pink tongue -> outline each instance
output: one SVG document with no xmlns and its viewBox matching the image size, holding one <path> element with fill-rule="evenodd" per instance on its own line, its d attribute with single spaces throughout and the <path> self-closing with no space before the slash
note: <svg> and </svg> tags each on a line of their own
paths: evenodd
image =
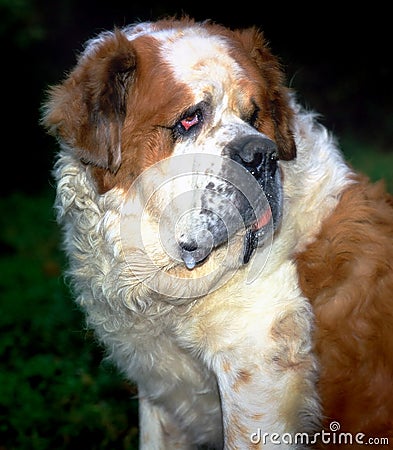
<svg viewBox="0 0 393 450">
<path fill-rule="evenodd" d="M 272 217 L 271 210 L 269 207 L 263 214 L 252 226 L 252 231 L 256 231 L 268 224 Z"/>
</svg>

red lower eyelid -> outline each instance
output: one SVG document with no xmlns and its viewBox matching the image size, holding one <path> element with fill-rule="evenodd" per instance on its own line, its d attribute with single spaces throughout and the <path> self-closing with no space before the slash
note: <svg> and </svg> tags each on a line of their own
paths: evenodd
<svg viewBox="0 0 393 450">
<path fill-rule="evenodd" d="M 192 126 L 193 126 L 197 124 L 199 121 L 198 117 L 199 116 L 195 115 L 182 120 L 181 119 L 181 124 L 187 132 Z"/>
</svg>

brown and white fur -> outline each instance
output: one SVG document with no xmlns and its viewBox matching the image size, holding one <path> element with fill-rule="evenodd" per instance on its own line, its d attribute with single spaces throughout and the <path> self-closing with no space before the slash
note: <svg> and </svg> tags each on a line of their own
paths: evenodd
<svg viewBox="0 0 393 450">
<path fill-rule="evenodd" d="M 42 122 L 62 145 L 54 172 L 57 183 L 56 207 L 70 264 L 69 272 L 79 305 L 118 368 L 137 385 L 140 405 L 140 446 L 144 449 L 187 449 L 202 444 L 229 449 L 262 448 L 263 442 L 253 442 L 250 437 L 257 432 L 281 435 L 317 432 L 334 420 L 340 423 L 342 431 L 389 437 L 393 448 L 393 202 L 380 186 L 372 186 L 347 165 L 330 134 L 316 122 L 314 115 L 303 110 L 285 87 L 279 65 L 256 28 L 233 31 L 210 22 L 196 23 L 188 18 L 138 24 L 102 34 L 89 41 L 76 66 L 63 83 L 51 89 Z M 282 190 L 282 200 L 271 205 L 278 217 L 265 265 L 256 279 L 247 281 L 249 264 L 242 263 L 247 227 L 228 236 L 232 251 L 225 253 L 220 240 L 207 254 L 188 263 L 184 255 L 191 246 L 180 249 L 177 257 L 167 254 L 159 238 L 157 213 L 165 203 L 165 196 L 181 195 L 182 183 L 172 183 L 144 209 L 144 184 L 137 183 L 138 177 L 161 160 L 200 154 L 227 159 L 238 137 L 273 142 L 278 174 L 272 189 Z M 186 237 L 202 214 L 201 209 L 180 227 L 180 236 Z M 301 448 L 296 443 L 276 445 L 267 439 L 265 448 Z M 143 228 L 144 246 L 136 236 Z M 171 280 L 164 292 L 157 286 Z M 224 283 L 216 283 L 230 272 Z M 168 238 L 178 243 L 175 233 Z M 209 278 L 213 266 L 219 269 Z"/>
</svg>

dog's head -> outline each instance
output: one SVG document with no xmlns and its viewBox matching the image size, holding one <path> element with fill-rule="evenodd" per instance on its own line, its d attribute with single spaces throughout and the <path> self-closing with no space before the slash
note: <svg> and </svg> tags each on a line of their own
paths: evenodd
<svg viewBox="0 0 393 450">
<path fill-rule="evenodd" d="M 189 19 L 182 19 L 140 24 L 101 34 L 89 41 L 75 68 L 62 84 L 51 89 L 43 120 L 45 125 L 75 157 L 90 175 L 99 194 L 103 194 L 115 187 L 128 191 L 134 184 L 139 191 L 144 191 L 136 180 L 151 167 L 161 174 L 165 167 L 159 163 L 173 159 L 187 173 L 197 170 L 198 176 L 193 179 L 195 195 L 182 197 L 183 211 L 177 218 L 172 236 L 176 243 L 179 260 L 189 269 L 201 266 L 214 249 L 239 232 L 235 219 L 224 200 L 229 200 L 243 220 L 241 260 L 247 262 L 265 226 L 272 223 L 276 229 L 280 222 L 282 203 L 280 160 L 292 160 L 297 154 L 291 130 L 292 113 L 278 62 L 271 54 L 260 32 L 254 28 L 234 31 L 209 22 L 196 23 Z M 162 196 L 151 202 L 150 217 L 153 222 L 163 204 Z M 192 182 L 172 184 L 178 195 L 189 190 Z M 244 193 L 245 184 L 252 186 L 253 193 Z"/>
</svg>

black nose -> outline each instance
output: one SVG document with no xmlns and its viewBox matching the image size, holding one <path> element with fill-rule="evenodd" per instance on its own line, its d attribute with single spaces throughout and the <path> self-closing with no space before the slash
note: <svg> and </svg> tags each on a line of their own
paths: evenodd
<svg viewBox="0 0 393 450">
<path fill-rule="evenodd" d="M 180 252 L 181 257 L 185 264 L 188 269 L 192 269 L 199 263 L 205 260 L 212 250 L 214 243 L 211 235 L 206 229 L 205 232 L 199 233 L 198 238 L 187 237 L 183 237 L 183 240 L 179 242 Z"/>
<path fill-rule="evenodd" d="M 276 144 L 271 140 L 265 137 L 256 135 L 252 135 L 250 136 L 244 136 L 236 138 L 229 143 L 224 150 L 224 155 L 229 157 L 247 169 L 255 178 L 259 179 L 267 175 L 273 176 L 276 170 L 278 157 Z"/>
</svg>

